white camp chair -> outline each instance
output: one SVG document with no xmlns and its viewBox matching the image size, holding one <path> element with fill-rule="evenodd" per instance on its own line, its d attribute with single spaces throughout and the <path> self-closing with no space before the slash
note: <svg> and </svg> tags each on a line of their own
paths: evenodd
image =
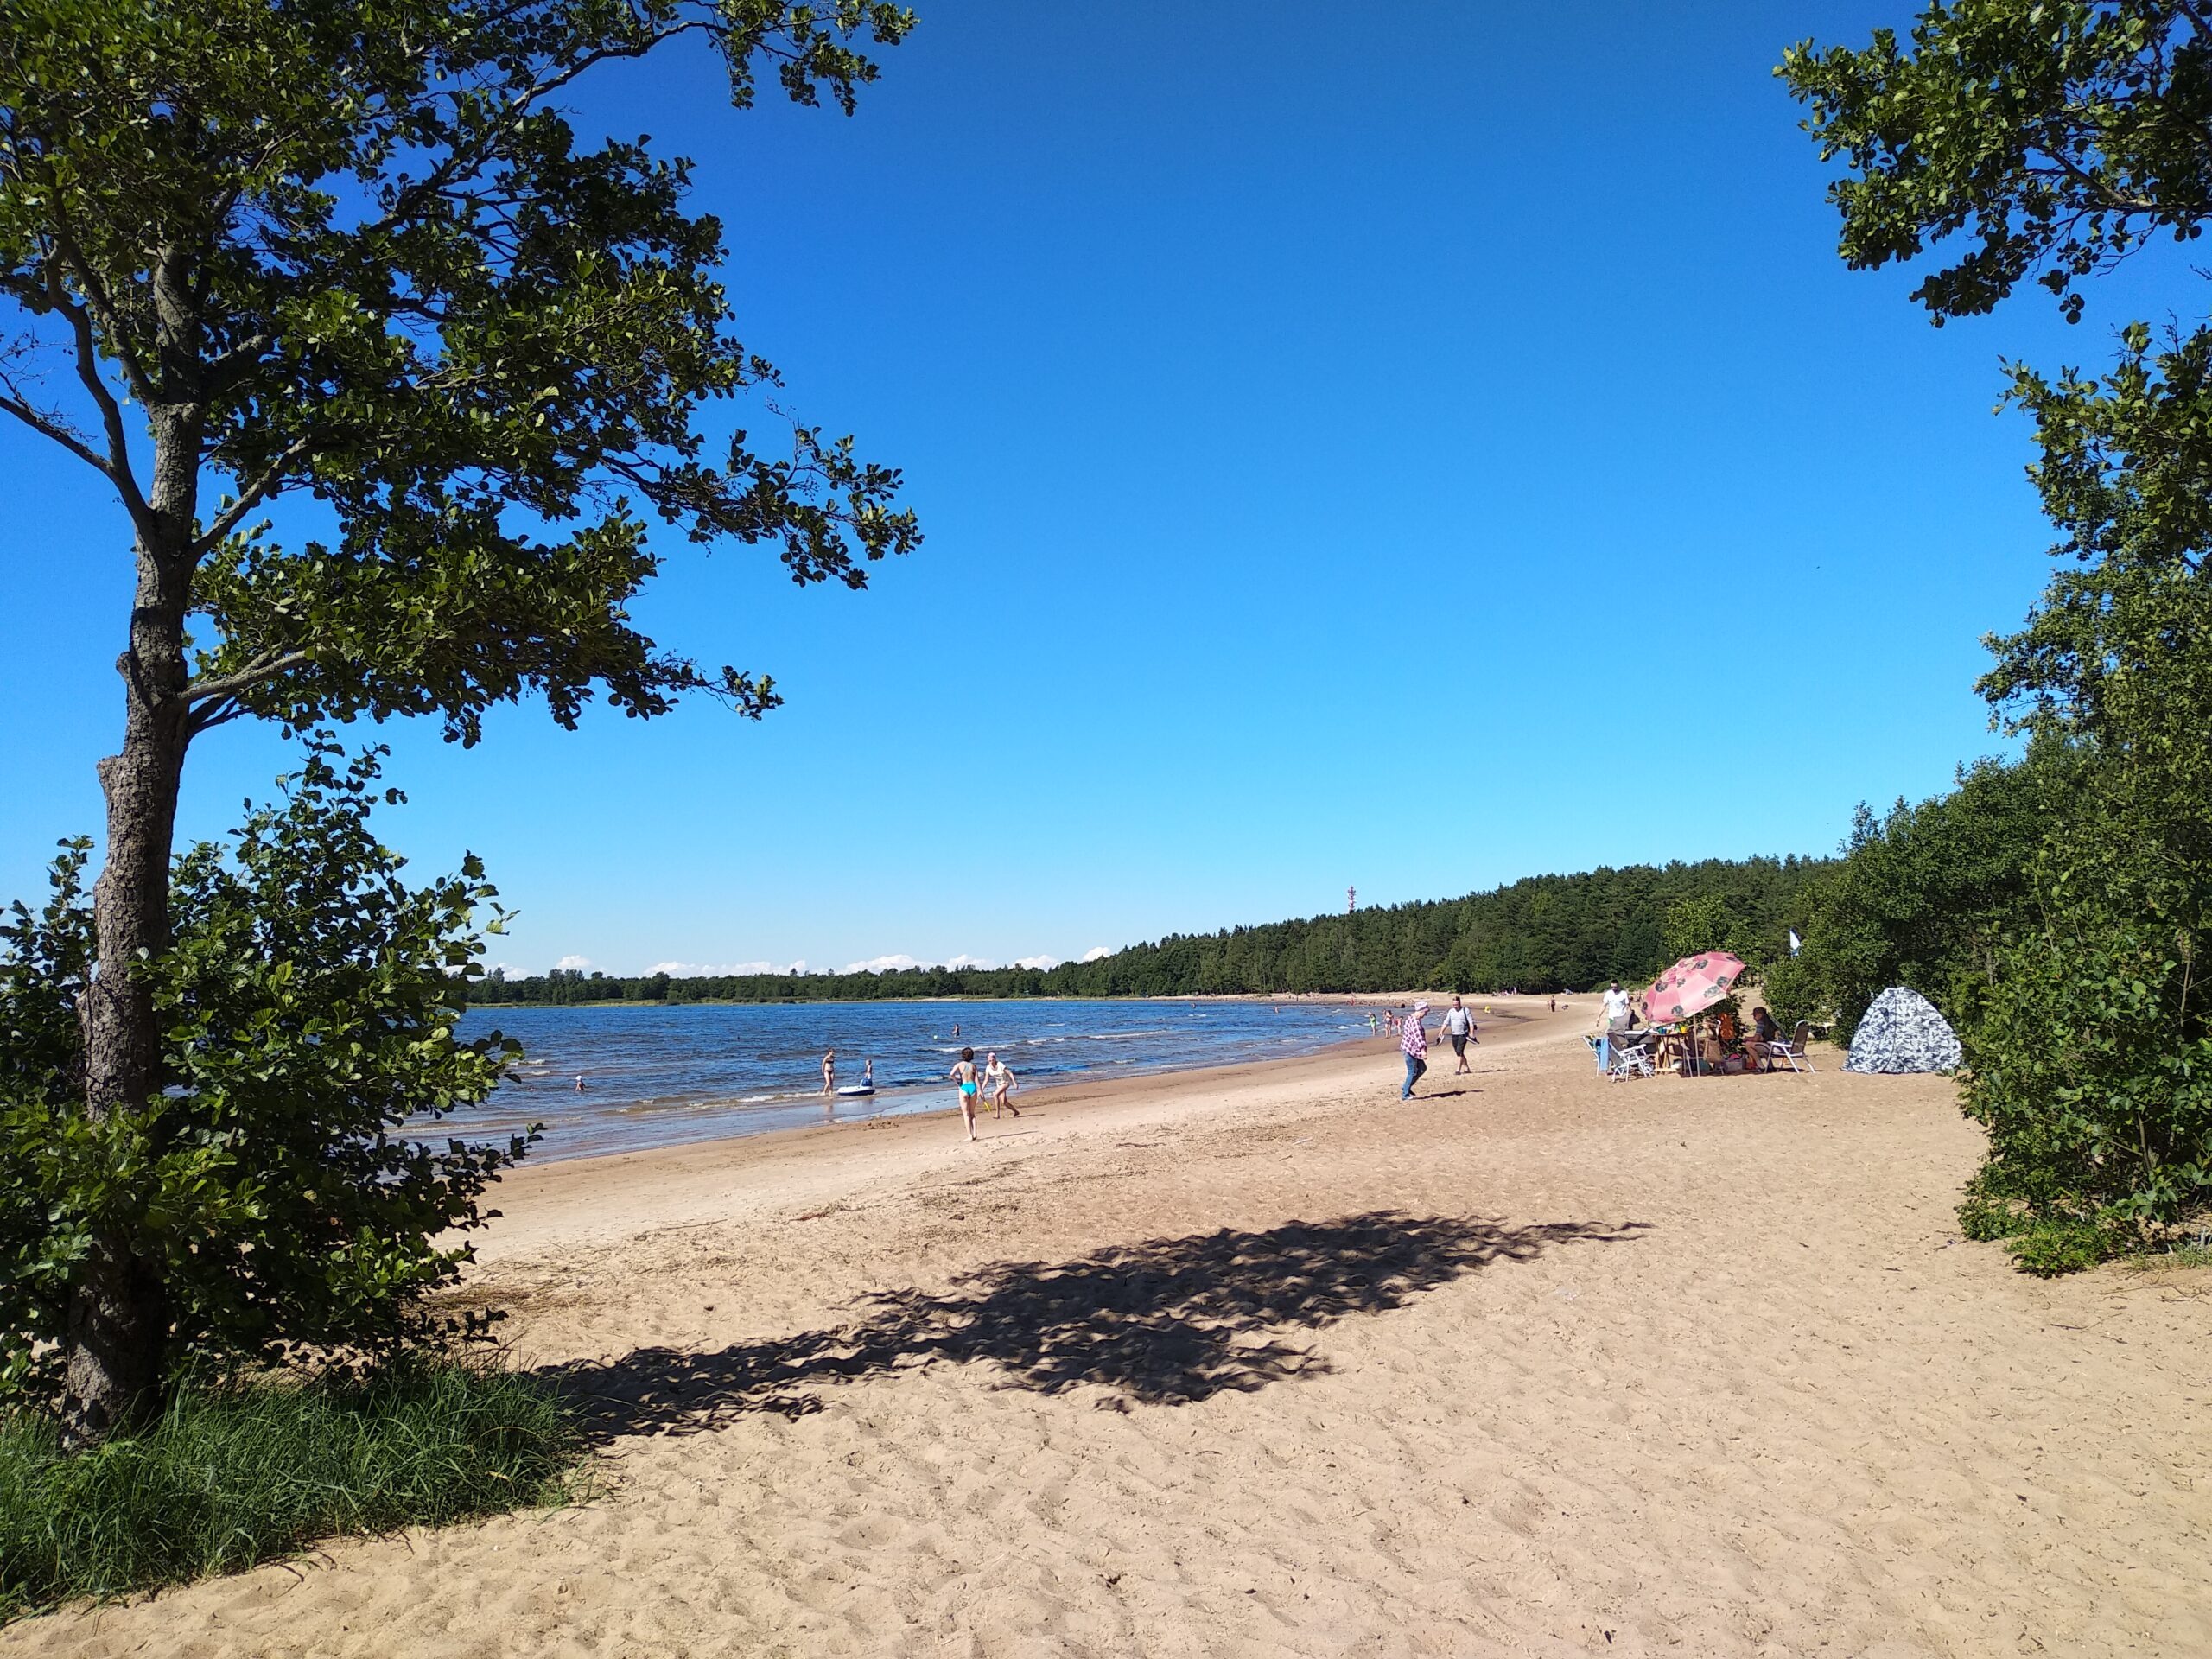
<svg viewBox="0 0 2212 1659">
<path fill-rule="evenodd" d="M 1586 1036 L 1585 1039 L 1595 1056 L 1611 1055 L 1604 1072 L 1611 1080 L 1622 1081 L 1632 1077 L 1651 1077 L 1655 1074 L 1649 1052 L 1640 1044 L 1625 1046 L 1609 1043 L 1609 1038 Z"/>
<path fill-rule="evenodd" d="M 1811 1028 L 1808 1022 L 1801 1021 L 1796 1026 L 1791 1039 L 1778 1039 L 1758 1045 L 1763 1056 L 1772 1065 L 1785 1065 L 1794 1072 L 1813 1072 L 1816 1071 L 1807 1052 L 1807 1046 L 1810 1039 Z"/>
</svg>

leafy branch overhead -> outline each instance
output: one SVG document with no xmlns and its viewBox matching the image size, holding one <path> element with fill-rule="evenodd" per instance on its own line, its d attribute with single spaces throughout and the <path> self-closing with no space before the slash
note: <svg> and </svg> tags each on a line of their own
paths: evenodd
<svg viewBox="0 0 2212 1659">
<path fill-rule="evenodd" d="M 862 48 L 899 41 L 912 16 L 880 0 L 789 6 L 766 0 L 531 0 L 484 9 L 410 0 L 183 0 L 157 7 L 66 0 L 0 0 L 0 284 L 23 324 L 0 348 L 0 406 L 102 474 L 202 626 L 186 694 L 188 732 L 250 712 L 297 727 L 362 714 L 435 713 L 467 741 L 490 704 L 535 690 L 567 724 L 597 690 L 635 715 L 661 713 L 683 691 L 715 692 L 756 715 L 777 701 L 770 681 L 670 655 L 634 629 L 625 607 L 658 563 L 648 534 L 656 521 L 693 540 L 774 543 L 795 582 L 865 585 L 868 564 L 919 542 L 895 472 L 801 424 L 784 451 L 739 435 L 711 452 L 697 425 L 706 406 L 780 384 L 774 366 L 735 338 L 728 296 L 712 273 L 725 255 L 723 226 L 683 208 L 690 165 L 632 142 L 582 144 L 558 100 L 587 70 L 689 39 L 718 54 L 740 107 L 767 72 L 798 102 L 851 107 L 877 69 Z M 281 547 L 258 518 L 271 501 L 310 495 L 336 520 L 331 539 Z M 175 524 L 178 467 L 226 480 L 221 501 Z"/>
<path fill-rule="evenodd" d="M 1907 45 L 1885 29 L 1863 49 L 1796 45 L 1776 72 L 1811 111 L 1806 124 L 1826 161 L 1841 158 L 1847 170 L 1828 193 L 1843 216 L 1840 252 L 1853 269 L 1880 268 L 1956 237 L 1971 245 L 1923 281 L 1912 295 L 1936 320 L 1986 313 L 2030 278 L 2058 295 L 2069 319 L 2082 313 L 2081 280 L 2108 269 L 2162 233 L 2193 241 L 2212 207 L 2212 6 L 2163 0 L 1961 0 L 1927 8 Z"/>
</svg>

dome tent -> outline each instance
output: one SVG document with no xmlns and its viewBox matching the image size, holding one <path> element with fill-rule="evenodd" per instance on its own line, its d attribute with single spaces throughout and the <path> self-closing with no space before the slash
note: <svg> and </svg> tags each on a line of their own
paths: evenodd
<svg viewBox="0 0 2212 1659">
<path fill-rule="evenodd" d="M 1853 1033 L 1845 1071 L 1861 1073 L 1917 1073 L 1952 1071 L 1961 1064 L 1961 1049 L 1955 1033 L 1938 1010 L 1921 995 L 1899 985 L 1881 992 L 1869 1007 Z"/>
</svg>

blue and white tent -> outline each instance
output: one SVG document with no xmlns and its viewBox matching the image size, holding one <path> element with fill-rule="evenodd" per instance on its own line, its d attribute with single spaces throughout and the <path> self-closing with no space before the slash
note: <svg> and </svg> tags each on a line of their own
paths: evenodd
<svg viewBox="0 0 2212 1659">
<path fill-rule="evenodd" d="M 1962 1052 L 1955 1034 L 1938 1010 L 1918 993 L 1901 986 L 1886 989 L 1873 1000 L 1853 1033 L 1845 1070 L 1851 1072 L 1884 1074 L 1948 1072 L 1958 1068 Z"/>
</svg>

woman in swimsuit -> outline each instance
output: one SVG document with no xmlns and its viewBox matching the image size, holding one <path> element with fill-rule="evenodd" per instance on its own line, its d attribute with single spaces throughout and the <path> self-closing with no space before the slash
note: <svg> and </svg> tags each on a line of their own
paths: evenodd
<svg viewBox="0 0 2212 1659">
<path fill-rule="evenodd" d="M 976 1140 L 975 1113 L 979 1089 L 978 1074 L 972 1047 L 963 1048 L 961 1059 L 954 1065 L 948 1075 L 957 1084 L 959 1104 L 969 1141 Z"/>
<path fill-rule="evenodd" d="M 823 1079 L 822 1093 L 826 1096 L 835 1094 L 836 1086 L 835 1048 L 826 1052 L 821 1061 L 821 1069 Z"/>
<path fill-rule="evenodd" d="M 1003 1111 L 1018 1117 L 1022 1114 L 1010 1104 L 1010 1097 L 1014 1084 L 1014 1074 L 994 1053 L 988 1054 L 982 1077 L 984 1084 L 991 1092 L 995 1114 Z"/>
</svg>

